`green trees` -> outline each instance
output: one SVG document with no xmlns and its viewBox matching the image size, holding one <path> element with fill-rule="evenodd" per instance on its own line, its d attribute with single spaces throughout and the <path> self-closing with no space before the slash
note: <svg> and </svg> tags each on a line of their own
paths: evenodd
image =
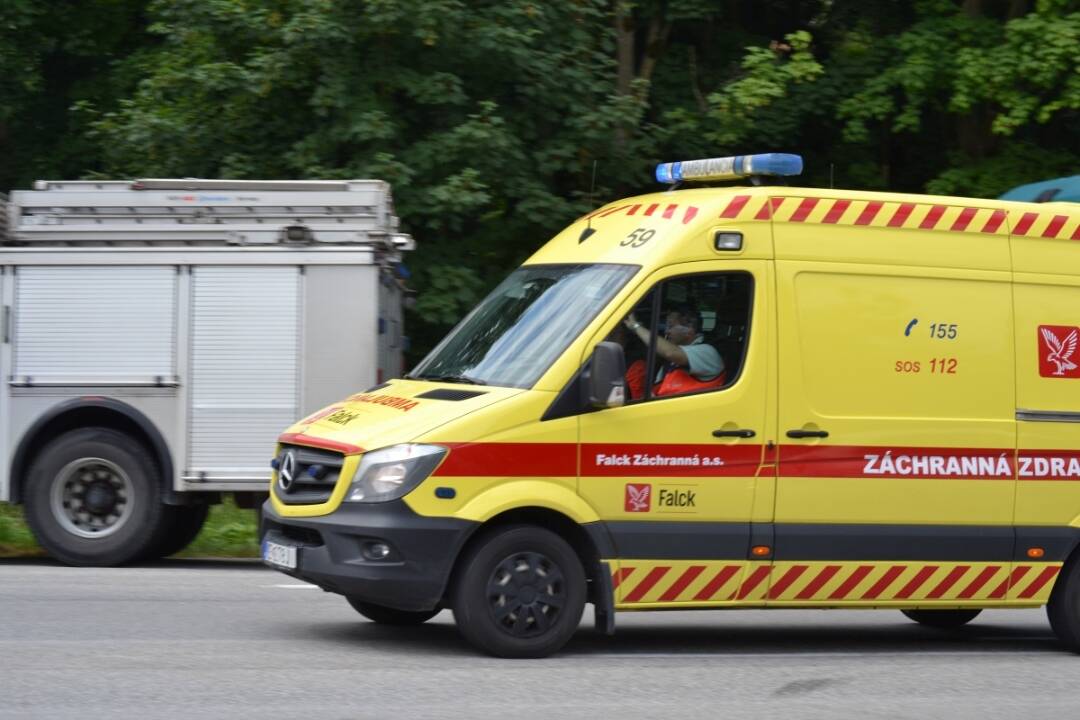
<svg viewBox="0 0 1080 720">
<path fill-rule="evenodd" d="M 652 188 L 651 165 L 665 159 L 775 150 L 804 153 L 809 184 L 989 195 L 1026 181 L 1074 172 L 1080 162 L 1080 8 L 1075 0 L 815 0 L 470 0 L 62 0 L 50 4 L 13 0 L 0 7 L 0 176 L 6 187 L 46 175 L 285 177 L 383 177 L 394 184 L 399 212 L 422 248 L 410 261 L 421 294 L 412 326 L 420 351 L 468 308 L 484 290 L 567 221 L 605 199 Z"/>
</svg>

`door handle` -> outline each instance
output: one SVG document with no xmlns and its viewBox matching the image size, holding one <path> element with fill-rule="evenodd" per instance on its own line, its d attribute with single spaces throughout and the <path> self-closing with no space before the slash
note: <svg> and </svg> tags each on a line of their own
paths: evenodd
<svg viewBox="0 0 1080 720">
<path fill-rule="evenodd" d="M 787 437 L 795 439 L 808 438 L 826 438 L 830 435 L 827 431 L 821 430 L 804 430 L 796 429 L 794 430 L 788 430 L 786 433 Z"/>
<path fill-rule="evenodd" d="M 714 430 L 712 433 L 713 437 L 728 437 L 751 438 L 756 435 L 755 431 L 748 429 L 734 429 L 732 430 Z"/>
</svg>

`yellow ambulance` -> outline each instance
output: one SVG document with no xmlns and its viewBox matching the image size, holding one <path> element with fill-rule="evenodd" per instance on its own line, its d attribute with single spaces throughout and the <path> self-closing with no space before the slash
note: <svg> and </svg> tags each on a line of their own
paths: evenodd
<svg viewBox="0 0 1080 720">
<path fill-rule="evenodd" d="M 669 191 L 617 201 L 573 222 L 508 277 L 407 376 L 370 388 L 299 421 L 280 437 L 264 525 L 263 558 L 269 565 L 340 595 L 375 623 L 417 624 L 450 607 L 463 637 L 485 652 L 504 657 L 541 657 L 559 650 L 578 628 L 585 602 L 595 605 L 597 626 L 610 634 L 616 611 L 711 608 L 894 608 L 922 625 L 951 629 L 973 620 L 982 609 L 1047 606 L 1052 628 L 1066 646 L 1080 652 L 1080 210 L 1071 205 L 788 187 L 778 181 L 802 170 L 798 155 L 766 154 L 663 164 L 656 171 Z M 743 187 L 707 187 L 706 182 L 741 178 Z"/>
</svg>

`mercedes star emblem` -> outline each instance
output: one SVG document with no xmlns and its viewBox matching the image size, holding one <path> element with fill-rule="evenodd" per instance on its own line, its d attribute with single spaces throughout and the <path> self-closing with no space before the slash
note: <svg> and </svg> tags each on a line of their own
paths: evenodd
<svg viewBox="0 0 1080 720">
<path fill-rule="evenodd" d="M 282 457 L 279 470 L 278 484 L 282 491 L 289 492 L 294 484 L 296 467 L 296 460 L 293 451 L 286 451 Z"/>
</svg>

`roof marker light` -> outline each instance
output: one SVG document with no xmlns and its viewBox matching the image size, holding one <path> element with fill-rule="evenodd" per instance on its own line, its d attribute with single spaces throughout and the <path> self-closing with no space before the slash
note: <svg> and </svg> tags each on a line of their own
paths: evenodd
<svg viewBox="0 0 1080 720">
<path fill-rule="evenodd" d="M 708 181 L 731 180 L 757 175 L 782 176 L 800 175 L 804 166 L 800 155 L 777 153 L 767 153 L 752 155 L 734 156 L 657 164 L 655 176 L 658 182 L 672 184 L 684 181 Z"/>
</svg>

